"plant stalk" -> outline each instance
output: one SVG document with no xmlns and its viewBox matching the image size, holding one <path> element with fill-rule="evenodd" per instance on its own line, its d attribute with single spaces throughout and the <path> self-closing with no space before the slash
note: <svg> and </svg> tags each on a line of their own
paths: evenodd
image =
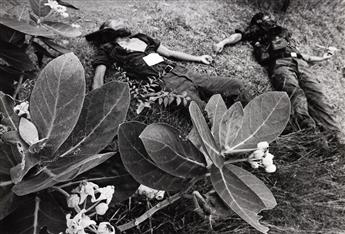
<svg viewBox="0 0 345 234">
<path fill-rule="evenodd" d="M 117 226 L 117 229 L 122 232 L 137 226 L 144 221 L 149 218 L 155 213 L 160 210 L 182 198 L 182 193 L 178 193 L 174 195 L 157 204 L 149 210 L 144 213 L 144 214 L 133 220 L 129 222 L 119 226 Z"/>
</svg>

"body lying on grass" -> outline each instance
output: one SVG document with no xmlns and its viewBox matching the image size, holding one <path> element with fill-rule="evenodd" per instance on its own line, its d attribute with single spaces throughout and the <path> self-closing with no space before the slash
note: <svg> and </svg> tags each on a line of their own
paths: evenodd
<svg viewBox="0 0 345 234">
<path fill-rule="evenodd" d="M 323 57 L 306 55 L 298 52 L 290 39 L 291 35 L 287 29 L 279 26 L 271 15 L 267 13 L 256 13 L 247 28 L 243 31 L 235 29 L 235 33 L 222 41 L 214 45 L 214 49 L 218 54 L 222 51 L 225 45 L 231 45 L 241 41 L 246 41 L 250 42 L 254 50 L 254 56 L 259 63 L 267 68 L 273 87 L 277 90 L 287 92 L 290 98 L 292 106 L 292 120 L 297 129 L 314 128 L 318 125 L 322 129 L 335 131 L 340 133 L 339 127 L 331 107 L 319 83 L 315 78 L 309 68 L 307 62 L 319 62 L 327 60 L 333 56 L 333 50 L 326 53 Z"/>
<path fill-rule="evenodd" d="M 131 79 L 144 80 L 150 78 L 161 80 L 163 88 L 178 94 L 185 93 L 190 99 L 195 101 L 201 107 L 205 105 L 204 99 L 206 99 L 213 94 L 220 93 L 229 105 L 238 100 L 245 102 L 243 91 L 243 83 L 239 80 L 226 77 L 212 77 L 207 75 L 195 73 L 176 63 L 168 60 L 166 58 L 203 63 L 209 65 L 212 61 L 212 56 L 206 55 L 196 56 L 169 49 L 161 44 L 158 40 L 152 38 L 147 35 L 140 33 L 133 35 L 122 21 L 113 20 L 109 20 L 102 24 L 99 31 L 87 35 L 86 39 L 94 43 L 99 47 L 99 51 L 94 61 L 94 65 L 96 68 L 93 84 L 93 89 L 97 88 L 103 85 L 105 72 L 108 67 L 114 64 L 123 68 Z"/>
</svg>

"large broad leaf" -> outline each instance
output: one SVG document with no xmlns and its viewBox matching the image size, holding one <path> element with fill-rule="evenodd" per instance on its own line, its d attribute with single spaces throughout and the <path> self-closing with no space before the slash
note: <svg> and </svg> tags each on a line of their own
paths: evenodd
<svg viewBox="0 0 345 234">
<path fill-rule="evenodd" d="M 56 51 L 62 54 L 63 54 L 67 53 L 72 52 L 66 48 L 65 47 L 60 45 L 56 43 L 52 40 L 47 38 L 41 37 L 40 38 L 47 46 Z"/>
<path fill-rule="evenodd" d="M 196 129 L 198 134 L 199 134 L 204 150 L 208 155 L 213 163 L 218 167 L 222 166 L 224 162 L 220 155 L 220 151 L 213 137 L 203 116 L 201 111 L 196 103 L 192 101 L 189 107 L 189 111 L 192 119 L 193 124 Z"/>
<path fill-rule="evenodd" d="M 2 219 L 15 209 L 16 205 L 16 195 L 12 193 L 11 189 L 13 185 L 10 174 L 10 169 L 14 166 L 19 162 L 13 155 L 11 148 L 12 147 L 8 145 L 3 143 L 0 143 L 0 162 L 1 160 L 0 167 L 0 220 Z"/>
<path fill-rule="evenodd" d="M 216 94 L 211 97 L 207 104 L 205 108 L 205 110 L 207 113 L 212 125 L 211 131 L 216 143 L 219 145 L 219 132 L 221 119 L 223 115 L 227 109 L 226 105 L 222 98 L 220 94 Z"/>
<path fill-rule="evenodd" d="M 138 122 L 127 122 L 120 125 L 119 132 L 119 147 L 122 161 L 124 165 L 128 171 L 133 177 L 136 180 L 140 183 L 152 188 L 160 190 L 172 191 L 176 191 L 182 189 L 188 184 L 188 180 L 185 180 L 171 175 L 157 167 L 147 154 L 143 144 L 139 138 L 139 136 L 142 132 L 145 129 L 146 125 Z"/>
<path fill-rule="evenodd" d="M 37 155 L 33 155 L 27 152 L 24 155 L 24 160 L 22 160 L 22 162 L 11 168 L 10 172 L 12 181 L 16 184 L 20 182 L 23 178 L 29 171 L 31 169 L 39 163 L 39 158 Z M 13 152 L 16 153 L 18 152 Z"/>
<path fill-rule="evenodd" d="M 29 57 L 25 52 L 25 48 L 21 48 L 17 47 L 10 43 L 3 41 L 0 40 L 0 58 L 4 59 L 8 64 L 12 66 L 21 71 L 29 71 L 34 69 L 35 67 Z"/>
<path fill-rule="evenodd" d="M 44 17 L 48 15 L 51 10 L 52 9 L 48 6 L 47 6 L 43 4 L 48 3 L 48 0 L 29 0 L 30 2 L 31 8 L 34 13 L 35 14 L 39 17 Z"/>
<path fill-rule="evenodd" d="M 71 26 L 67 24 L 59 22 L 47 21 L 42 22 L 43 26 L 53 31 L 62 36 L 67 37 L 77 37 L 81 35 L 81 31 L 77 28 Z"/>
<path fill-rule="evenodd" d="M 34 196 L 23 204 L 16 210 L 10 215 L 0 223 L 0 229 L 3 233 L 14 234 L 39 234 L 43 228 L 49 233 L 61 233 L 65 231 L 66 227 L 66 219 L 62 209 L 58 203 L 52 195 L 47 193 Z"/>
<path fill-rule="evenodd" d="M 147 152 L 159 168 L 160 168 L 172 175 L 183 178 L 191 178 L 205 174 L 207 172 L 205 159 L 202 153 L 187 139 L 183 139 L 178 130 L 166 124 L 151 124 L 145 128 L 143 132 L 139 135 L 144 145 Z"/>
<path fill-rule="evenodd" d="M 33 155 L 29 155 L 28 152 L 19 153 L 18 148 L 17 150 L 16 144 L 20 144 L 23 148 L 24 151 L 28 150 L 25 144 L 17 134 L 19 122 L 19 118 L 18 117 L 13 110 L 14 106 L 14 101 L 11 97 L 0 92 L 0 112 L 2 115 L 1 124 L 5 125 L 10 127 L 11 131 L 2 134 L 1 139 L 5 142 L 15 144 L 11 148 L 11 154 L 16 160 L 13 162 L 17 163 L 11 167 L 8 172 L 11 176 L 12 181 L 15 183 L 19 182 L 28 171 L 39 162 Z"/>
<path fill-rule="evenodd" d="M 243 123 L 243 117 L 244 115 L 242 106 L 240 102 L 237 102 L 231 106 L 224 114 L 221 119 L 219 129 L 219 140 L 221 148 L 224 149 L 225 146 L 232 145 L 234 140 L 236 139 L 241 128 Z"/>
<path fill-rule="evenodd" d="M 97 166 L 105 161 L 115 154 L 114 152 L 91 156 L 83 157 L 74 156 L 76 157 L 67 157 L 61 158 L 51 163 L 40 172 L 40 174 L 33 176 L 23 180 L 19 183 L 14 186 L 12 190 L 18 195 L 20 196 L 32 193 L 37 192 L 50 187 L 60 182 L 70 181 L 79 175 Z"/>
<path fill-rule="evenodd" d="M 44 138 L 48 138 L 46 145 L 46 151 L 43 159 L 52 159 L 53 155 L 56 151 L 63 143 L 71 133 L 78 120 L 82 108 L 85 92 L 84 70 L 78 59 L 72 52 L 68 54 L 65 54 L 51 61 L 41 72 L 36 82 L 30 98 L 30 108 L 31 118 L 39 131 L 40 139 Z"/>
<path fill-rule="evenodd" d="M 109 185 L 115 185 L 115 193 L 112 202 L 116 203 L 121 202 L 127 199 L 134 194 L 139 186 L 139 184 L 128 172 L 125 168 L 121 160 L 119 155 L 110 158 L 106 161 L 98 166 L 80 175 L 73 180 L 78 181 L 87 180 L 93 182 L 102 187 Z M 75 184 L 72 186 L 75 187 Z"/>
<path fill-rule="evenodd" d="M 42 27 L 39 27 L 31 25 L 28 23 L 24 21 L 20 21 L 15 18 L 11 18 L 4 16 L 0 16 L 0 24 L 1 24 L 13 29 L 22 33 L 34 36 L 48 37 L 50 38 L 55 36 L 56 35 L 52 32 Z"/>
<path fill-rule="evenodd" d="M 61 5 L 75 10 L 79 10 L 80 9 L 71 4 L 65 1 L 59 0 L 56 1 Z"/>
<path fill-rule="evenodd" d="M 11 96 L 7 95 L 2 92 L 0 92 L 0 114 L 1 112 L 4 119 L 0 120 L 2 121 L 6 121 L 7 124 L 5 124 L 11 128 L 11 130 L 16 131 L 18 130 L 19 122 L 19 118 L 15 113 L 13 109 L 14 107 L 14 101 Z"/>
<path fill-rule="evenodd" d="M 286 92 L 267 92 L 253 99 L 244 109 L 244 117 L 242 126 L 236 138 L 230 145 L 225 146 L 227 153 L 238 149 L 245 150 L 250 150 L 255 149 L 258 143 L 264 141 L 271 142 L 282 133 L 289 119 L 290 113 L 290 101 Z"/>
<path fill-rule="evenodd" d="M 18 183 L 30 169 L 34 166 L 39 162 L 37 157 L 28 153 L 26 144 L 22 140 L 18 135 L 19 118 L 18 117 L 13 110 L 14 106 L 14 101 L 11 97 L 0 92 L 0 113 L 2 113 L 3 118 L 0 123 L 10 127 L 12 131 L 5 133 L 0 137 L 3 141 L 14 144 L 12 148 L 12 154 L 16 159 L 16 164 L 11 168 L 9 172 L 10 172 L 11 178 L 14 183 Z M 17 148 L 15 144 L 20 144 L 25 152 L 20 153 Z"/>
<path fill-rule="evenodd" d="M 51 58 L 55 58 L 58 57 L 50 53 L 50 51 L 45 48 L 38 43 L 34 42 L 32 42 L 32 45 L 34 49 L 34 52 L 37 58 L 38 66 L 41 68 L 43 64 L 43 60 L 44 56 Z"/>
<path fill-rule="evenodd" d="M 125 120 L 130 101 L 130 97 L 128 85 L 126 83 L 114 81 L 106 84 L 101 87 L 90 92 L 85 98 L 83 108 L 78 121 L 75 127 L 69 137 L 59 149 L 56 154 L 56 157 L 64 157 L 80 155 L 93 155 L 98 153 L 110 143 L 117 133 L 119 124 Z"/>
<path fill-rule="evenodd" d="M 213 166 L 210 168 L 212 184 L 218 194 L 226 204 L 244 220 L 259 231 L 266 233 L 269 229 L 258 222 L 260 218 L 258 215 L 262 210 L 271 209 L 276 206 L 276 201 L 269 189 L 265 185 L 265 184 L 256 177 L 247 171 L 241 168 L 231 164 L 228 164 L 221 168 Z"/>
<path fill-rule="evenodd" d="M 0 24 L 0 30 L 1 32 L 0 36 L 0 40 L 10 43 L 16 46 L 20 47 L 24 44 L 25 38 L 25 34 L 22 33 L 10 28 Z"/>
</svg>

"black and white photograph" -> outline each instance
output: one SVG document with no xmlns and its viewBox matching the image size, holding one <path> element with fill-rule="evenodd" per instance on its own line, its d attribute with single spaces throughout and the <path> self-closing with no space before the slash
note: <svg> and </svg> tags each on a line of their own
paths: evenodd
<svg viewBox="0 0 345 234">
<path fill-rule="evenodd" d="M 210 234 L 345 234 L 345 0 L 0 0 L 0 234 Z"/>
</svg>

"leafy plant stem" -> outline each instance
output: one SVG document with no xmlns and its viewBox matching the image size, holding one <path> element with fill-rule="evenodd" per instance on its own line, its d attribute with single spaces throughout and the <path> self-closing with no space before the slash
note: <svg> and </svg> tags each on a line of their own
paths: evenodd
<svg viewBox="0 0 345 234">
<path fill-rule="evenodd" d="M 86 228 L 90 229 L 90 230 L 95 233 L 99 233 L 98 232 L 95 227 L 92 227 L 90 226 Z"/>
<path fill-rule="evenodd" d="M 256 148 L 252 148 L 254 149 L 239 149 L 235 150 L 231 149 L 232 150 L 226 150 L 221 152 L 222 156 L 232 155 L 233 154 L 240 153 L 244 153 L 254 151 L 258 149 Z"/>
<path fill-rule="evenodd" d="M 11 181 L 5 181 L 0 183 L 0 187 L 5 186 L 7 186 L 13 184 L 13 182 Z"/>
<path fill-rule="evenodd" d="M 68 193 L 64 190 L 58 187 L 54 186 L 52 186 L 51 189 L 55 190 L 66 196 L 67 199 L 70 195 L 69 193 Z"/>
<path fill-rule="evenodd" d="M 85 213 L 88 212 L 100 203 L 102 201 L 98 201 L 95 203 L 86 210 Z"/>
<path fill-rule="evenodd" d="M 135 219 L 129 222 L 119 226 L 117 226 L 117 229 L 121 232 L 122 232 L 137 226 L 144 221 L 149 218 L 155 213 L 160 210 L 173 203 L 180 199 L 182 196 L 183 192 L 182 192 L 175 194 L 172 196 L 157 204 L 147 211 L 142 215 Z"/>
<path fill-rule="evenodd" d="M 223 163 L 226 164 L 231 164 L 241 162 L 245 162 L 249 160 L 246 158 L 242 159 L 239 159 L 229 160 Z"/>
<path fill-rule="evenodd" d="M 96 215 L 96 212 L 94 212 L 89 215 L 87 216 L 92 217 Z"/>
<path fill-rule="evenodd" d="M 22 74 L 19 79 L 18 84 L 15 91 L 13 95 L 13 99 L 17 99 L 16 98 L 22 85 L 23 81 L 24 75 Z"/>
<path fill-rule="evenodd" d="M 84 181 L 86 180 L 77 180 L 79 181 L 70 182 L 63 184 L 59 186 L 57 186 L 55 187 L 63 188 L 78 184 L 79 184 Z"/>
<path fill-rule="evenodd" d="M 169 197 L 162 201 L 158 203 L 149 210 L 144 213 L 144 214 L 133 220 L 129 222 L 119 226 L 116 228 L 122 232 L 137 226 L 144 221 L 152 216 L 153 214 L 171 204 L 172 204 L 181 198 L 185 196 L 194 185 L 197 182 L 202 178 L 199 177 L 197 178 L 193 178 L 190 183 L 190 184 L 185 190 L 175 194 L 173 196 Z"/>
</svg>

